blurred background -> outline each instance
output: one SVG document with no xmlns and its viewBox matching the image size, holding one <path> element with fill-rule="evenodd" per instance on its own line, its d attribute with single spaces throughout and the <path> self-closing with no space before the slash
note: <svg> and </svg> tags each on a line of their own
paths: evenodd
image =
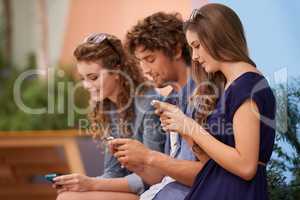
<svg viewBox="0 0 300 200">
<path fill-rule="evenodd" d="M 158 11 L 173 12 L 180 12 L 185 20 L 194 8 L 198 8 L 210 2 L 222 3 L 231 7 L 238 13 L 244 25 L 251 55 L 258 67 L 268 79 L 277 98 L 277 133 L 275 149 L 268 167 L 269 191 L 272 200 L 283 199 L 293 200 L 300 199 L 300 139 L 299 132 L 300 114 L 299 110 L 300 90 L 300 71 L 298 67 L 300 52 L 300 42 L 298 38 L 300 34 L 300 3 L 296 1 L 268 0 L 261 1 L 257 0 L 248 1 L 224 0 L 209 1 L 205 0 L 109 0 L 0 0 L 0 186 L 0 199 L 12 200 L 17 199 L 55 199 L 55 192 L 43 177 L 44 174 L 51 172 L 69 173 L 76 172 L 94 176 L 101 175 L 103 168 L 103 155 L 101 145 L 84 135 L 78 129 L 82 120 L 86 119 L 84 110 L 87 106 L 88 94 L 78 84 L 72 52 L 85 36 L 93 32 L 110 32 L 123 40 L 128 29 L 140 19 Z"/>
</svg>

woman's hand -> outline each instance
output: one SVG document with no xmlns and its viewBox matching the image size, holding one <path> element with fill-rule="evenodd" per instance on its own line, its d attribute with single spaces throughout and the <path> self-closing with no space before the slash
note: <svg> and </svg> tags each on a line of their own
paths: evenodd
<svg viewBox="0 0 300 200">
<path fill-rule="evenodd" d="M 194 142 L 193 135 L 192 133 L 197 129 L 201 132 L 202 128 L 196 121 L 191 118 L 187 117 L 179 108 L 171 104 L 163 102 L 155 101 L 153 105 L 156 109 L 156 114 L 160 115 L 160 118 L 163 129 L 167 132 L 168 132 L 172 131 L 177 132 L 182 135 L 183 139 L 186 141 L 193 151 L 194 153 L 200 161 L 207 162 L 208 159 L 209 161 L 209 156 L 207 155 L 205 151 Z"/>
<path fill-rule="evenodd" d="M 200 125 L 192 119 L 188 117 L 176 106 L 165 102 L 155 101 L 151 104 L 156 108 L 155 113 L 161 116 L 160 117 L 161 124 L 163 128 L 166 132 L 177 132 L 183 136 L 191 136 L 192 131 L 193 129 L 198 127 Z"/>
<path fill-rule="evenodd" d="M 82 192 L 89 191 L 93 190 L 92 185 L 93 187 L 94 179 L 94 178 L 83 175 L 77 174 L 68 174 L 70 175 L 65 175 L 59 176 L 53 179 L 55 182 L 53 185 L 54 188 L 58 189 L 57 193 L 65 192 L 63 191 Z"/>
<path fill-rule="evenodd" d="M 195 155 L 198 159 L 198 160 L 204 164 L 211 158 L 207 155 L 207 154 L 200 146 L 196 144 L 194 140 L 189 136 L 185 135 L 184 137 L 183 135 L 183 138 L 187 143 L 192 150 Z"/>
</svg>

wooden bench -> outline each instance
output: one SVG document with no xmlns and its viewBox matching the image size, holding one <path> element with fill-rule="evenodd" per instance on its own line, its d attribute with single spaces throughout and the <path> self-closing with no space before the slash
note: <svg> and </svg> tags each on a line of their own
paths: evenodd
<svg viewBox="0 0 300 200">
<path fill-rule="evenodd" d="M 85 174 L 84 166 L 82 161 L 77 143 L 76 138 L 80 137 L 76 130 L 67 130 L 65 131 L 36 131 L 14 132 L 0 132 L 0 199 L 6 200 L 52 200 L 56 198 L 56 194 L 55 191 L 47 181 L 42 177 L 49 172 L 72 173 L 80 173 Z"/>
</svg>

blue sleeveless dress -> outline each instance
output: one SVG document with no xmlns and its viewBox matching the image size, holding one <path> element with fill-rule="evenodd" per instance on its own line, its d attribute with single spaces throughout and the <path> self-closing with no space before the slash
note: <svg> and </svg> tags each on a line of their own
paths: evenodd
<svg viewBox="0 0 300 200">
<path fill-rule="evenodd" d="M 259 161 L 266 163 L 268 162 L 271 156 L 273 148 L 275 136 L 275 117 L 276 107 L 275 98 L 271 89 L 266 79 L 260 74 L 253 72 L 246 72 L 237 78 L 225 91 L 218 100 L 215 111 L 208 117 L 206 129 L 217 139 L 225 144 L 234 147 L 235 143 L 232 125 L 233 117 L 236 111 L 247 99 L 251 99 L 256 103 L 259 110 L 258 117 L 260 117 L 260 138 Z M 214 160 L 210 159 L 198 174 L 190 192 L 184 200 L 197 200 L 201 199 L 206 200 L 267 200 L 268 198 L 267 192 L 266 167 L 259 164 L 257 170 L 255 177 L 250 181 L 246 181 L 238 176 L 231 173 L 220 166 Z M 251 124 L 245 124 L 245 126 L 251 126 Z"/>
</svg>

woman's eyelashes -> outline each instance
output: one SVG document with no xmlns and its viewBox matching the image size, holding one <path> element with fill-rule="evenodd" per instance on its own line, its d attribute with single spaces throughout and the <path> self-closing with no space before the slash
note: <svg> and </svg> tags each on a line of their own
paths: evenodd
<svg viewBox="0 0 300 200">
<path fill-rule="evenodd" d="M 194 44 L 194 49 L 199 49 L 200 48 L 200 44 L 196 44 L 195 46 Z"/>
<path fill-rule="evenodd" d="M 97 75 L 88 75 L 87 77 L 88 79 L 93 81 L 97 80 L 99 76 Z"/>
<path fill-rule="evenodd" d="M 94 76 L 96 77 L 91 77 L 90 80 L 94 81 L 98 79 L 98 76 Z"/>
</svg>

